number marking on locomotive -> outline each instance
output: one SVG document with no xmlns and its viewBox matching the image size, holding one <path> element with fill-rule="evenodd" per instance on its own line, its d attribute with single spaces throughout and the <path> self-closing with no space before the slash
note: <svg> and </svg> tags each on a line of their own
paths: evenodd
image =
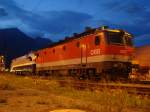
<svg viewBox="0 0 150 112">
<path fill-rule="evenodd" d="M 100 49 L 94 49 L 90 51 L 90 55 L 99 55 L 100 53 Z"/>
</svg>

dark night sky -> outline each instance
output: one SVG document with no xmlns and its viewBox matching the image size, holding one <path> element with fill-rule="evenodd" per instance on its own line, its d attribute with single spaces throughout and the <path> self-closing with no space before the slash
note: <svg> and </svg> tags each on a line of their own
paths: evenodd
<svg viewBox="0 0 150 112">
<path fill-rule="evenodd" d="M 124 29 L 133 34 L 135 39 L 134 40 L 137 46 L 141 45 L 150 44 L 150 0 L 0 0 L 0 29 L 4 28 L 17 27 L 27 34 L 34 37 L 39 35 L 41 36 L 48 37 L 53 40 L 56 41 L 65 37 L 63 36 L 68 36 L 75 32 L 82 32 L 85 26 L 100 27 L 98 26 L 107 25 L 113 28 L 119 28 Z"/>
</svg>

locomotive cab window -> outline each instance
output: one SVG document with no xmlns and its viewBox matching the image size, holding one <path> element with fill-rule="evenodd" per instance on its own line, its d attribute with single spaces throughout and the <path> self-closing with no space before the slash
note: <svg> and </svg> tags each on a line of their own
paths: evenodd
<svg viewBox="0 0 150 112">
<path fill-rule="evenodd" d="M 95 45 L 99 45 L 100 43 L 100 36 L 95 36 Z"/>
<path fill-rule="evenodd" d="M 123 45 L 124 43 L 123 34 L 120 32 L 107 32 L 107 37 L 109 45 L 110 44 L 116 44 Z"/>
</svg>

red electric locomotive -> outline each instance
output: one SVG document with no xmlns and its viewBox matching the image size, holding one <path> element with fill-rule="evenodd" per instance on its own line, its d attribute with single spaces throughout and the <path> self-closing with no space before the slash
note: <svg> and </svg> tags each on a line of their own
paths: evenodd
<svg viewBox="0 0 150 112">
<path fill-rule="evenodd" d="M 84 32 L 80 34 L 74 34 L 74 36 L 59 42 L 52 45 L 47 48 L 42 49 L 35 52 L 36 58 L 35 62 L 36 64 L 36 73 L 42 74 L 57 75 L 70 75 L 75 77 L 84 78 L 106 78 L 113 79 L 120 78 L 118 79 L 124 78 L 128 78 L 128 75 L 131 70 L 131 64 L 133 51 L 134 49 L 132 43 L 132 35 L 123 30 L 110 29 L 103 27 L 100 28 L 92 29 L 89 28 Z"/>
</svg>

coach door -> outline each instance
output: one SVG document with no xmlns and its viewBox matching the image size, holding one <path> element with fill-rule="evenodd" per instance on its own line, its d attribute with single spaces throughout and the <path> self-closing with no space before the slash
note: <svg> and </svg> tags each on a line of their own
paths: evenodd
<svg viewBox="0 0 150 112">
<path fill-rule="evenodd" d="M 81 64 L 82 66 L 86 66 L 87 62 L 87 45 L 86 44 L 82 44 L 81 47 Z"/>
</svg>

